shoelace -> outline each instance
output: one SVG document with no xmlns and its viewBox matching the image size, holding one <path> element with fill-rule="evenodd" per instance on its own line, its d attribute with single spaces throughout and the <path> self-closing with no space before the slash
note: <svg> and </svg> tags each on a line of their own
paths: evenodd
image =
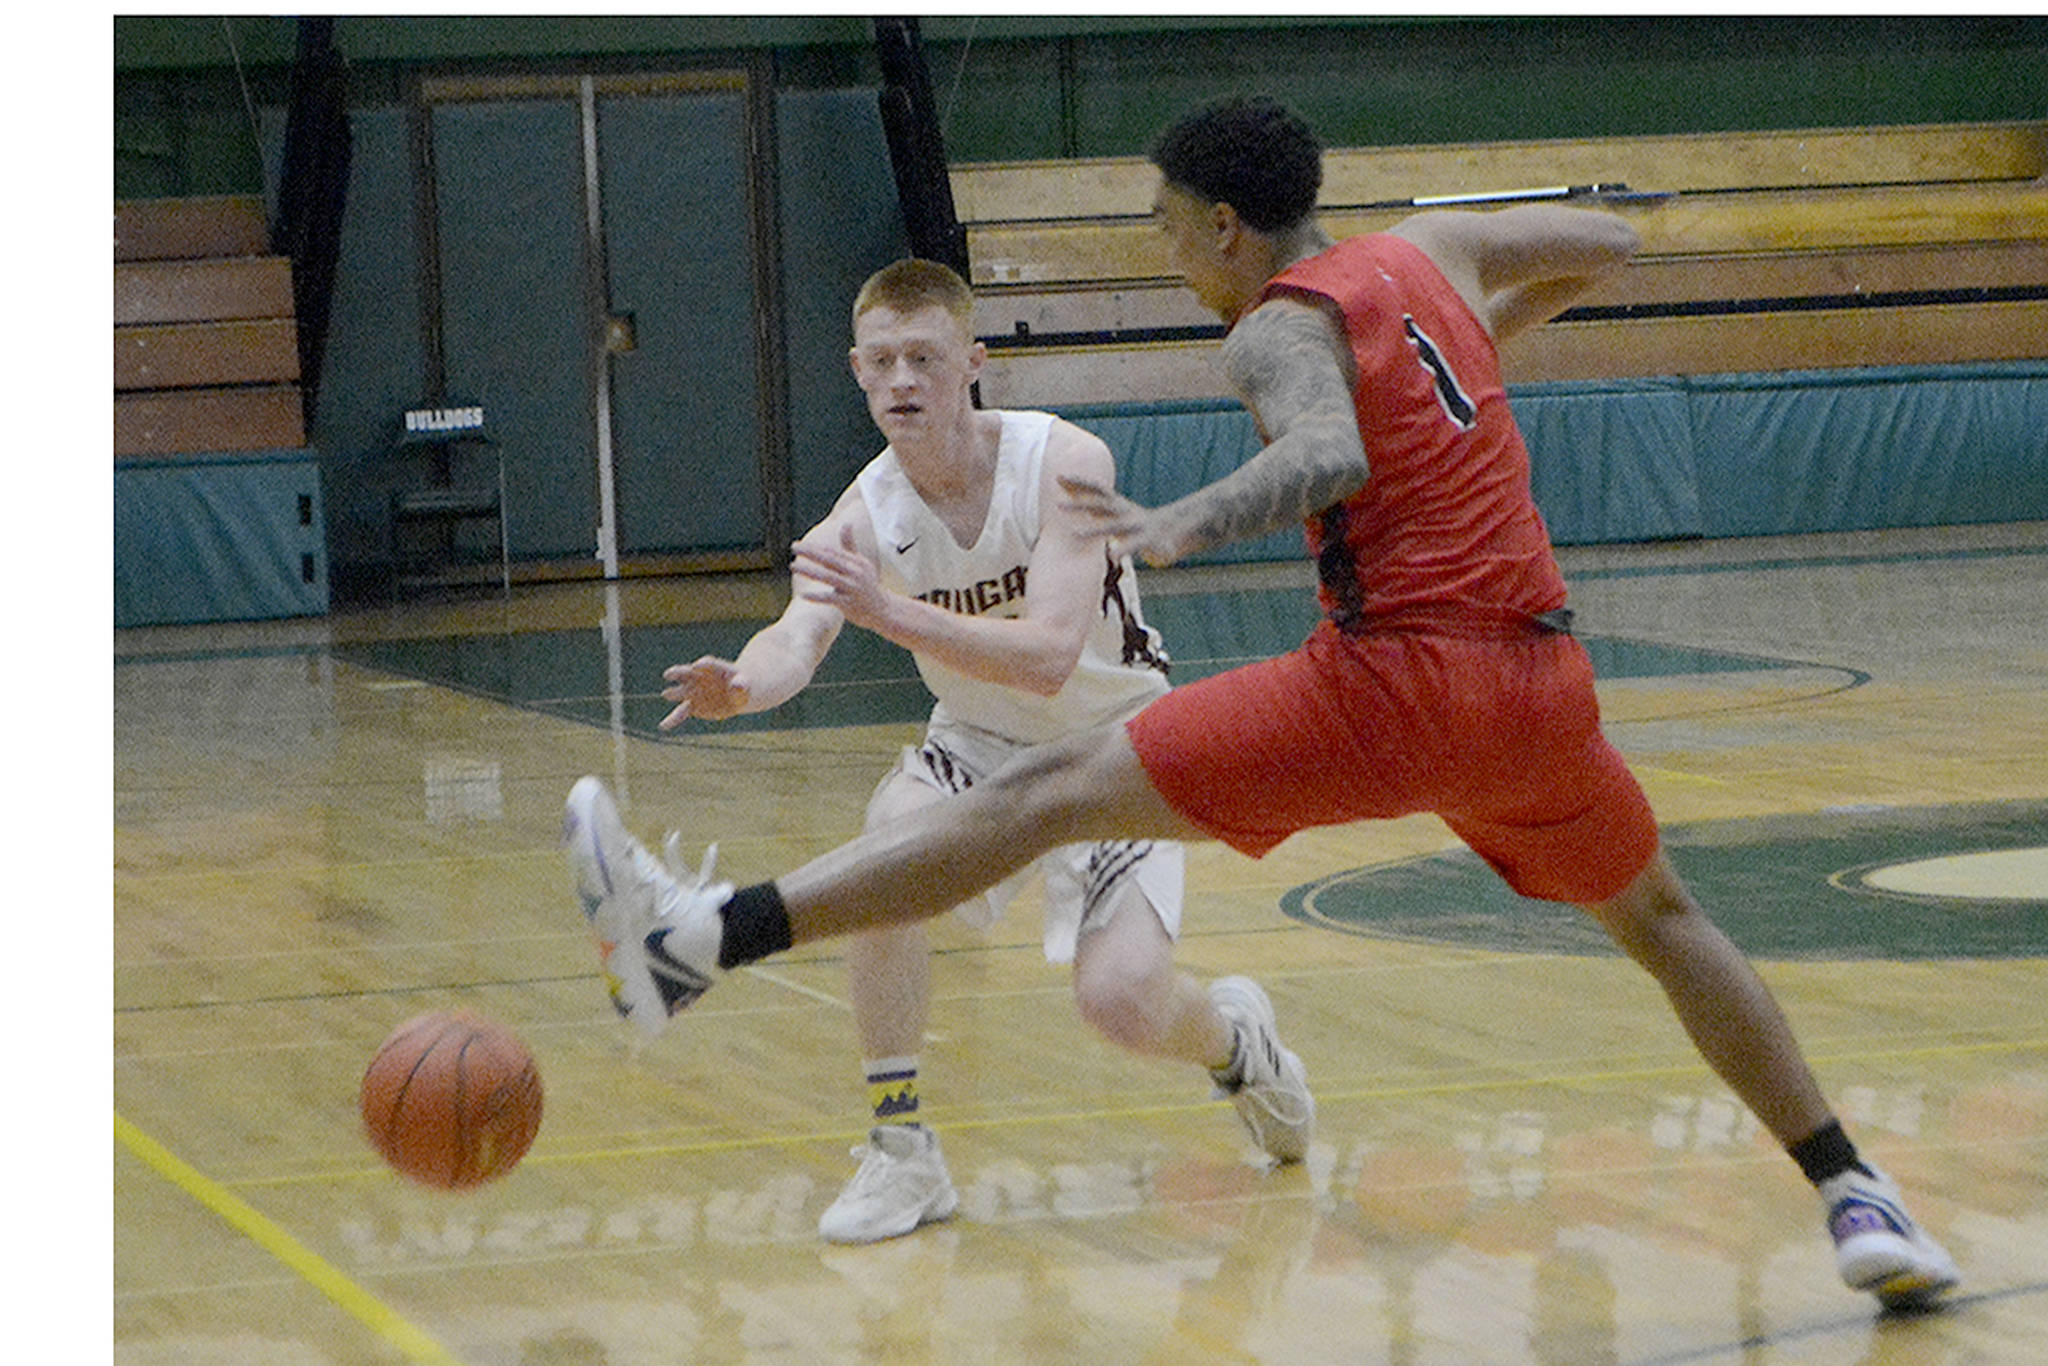
<svg viewBox="0 0 2048 1366">
<path fill-rule="evenodd" d="M 1307 1121 L 1308 1113 L 1305 1107 L 1296 1108 L 1291 1116 L 1284 1107 L 1276 1104 L 1273 1097 L 1278 1087 L 1246 1083 L 1237 1094 L 1247 1096 L 1276 1121 L 1289 1127 L 1295 1127 Z"/>
<path fill-rule="evenodd" d="M 676 906 L 686 903 L 705 887 L 716 861 L 717 845 L 708 846 L 702 871 L 693 874 L 680 851 L 680 832 L 670 830 L 663 841 L 662 854 L 658 857 L 634 841 L 631 846 L 641 894 L 647 899 L 646 912 L 651 918 L 650 935 L 670 926 L 667 917 Z M 671 970 L 655 974 L 667 1012 L 671 1017 L 700 996 L 708 981 L 692 982 L 684 1000 L 670 994 L 672 988 L 682 985 Z"/>
<path fill-rule="evenodd" d="M 693 873 L 681 851 L 681 838 L 679 830 L 671 830 L 664 836 L 662 859 L 668 871 L 678 882 L 689 882 L 693 890 L 700 889 L 712 880 L 719 846 L 714 842 L 707 847 L 700 870 Z"/>
<path fill-rule="evenodd" d="M 1240 1048 L 1244 1056 L 1243 1068 L 1235 1087 L 1217 1080 L 1217 1095 L 1231 1098 L 1246 1096 L 1279 1123 L 1292 1128 L 1308 1121 L 1310 1112 L 1306 1106 L 1293 1107 L 1293 1114 L 1274 1102 L 1274 1093 L 1282 1090 L 1285 1068 L 1277 1044 L 1264 1030 L 1257 1030 L 1254 1035 L 1240 1035 Z"/>
<path fill-rule="evenodd" d="M 863 1194 L 869 1193 L 884 1185 L 901 1161 L 877 1145 L 865 1144 L 851 1149 L 849 1155 L 860 1160 L 860 1164 L 847 1189 L 851 1192 Z"/>
<path fill-rule="evenodd" d="M 701 869 L 693 872 L 682 854 L 680 831 L 671 830 L 665 836 L 659 858 L 635 844 L 635 853 L 650 868 L 674 883 L 686 897 L 703 889 L 711 882 L 719 847 L 715 842 L 707 847 Z M 654 912 L 657 917 L 667 913 L 661 897 L 656 895 Z"/>
</svg>

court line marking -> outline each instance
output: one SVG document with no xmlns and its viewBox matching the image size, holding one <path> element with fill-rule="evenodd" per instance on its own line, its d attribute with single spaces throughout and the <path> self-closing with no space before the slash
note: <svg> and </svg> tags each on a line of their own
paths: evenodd
<svg viewBox="0 0 2048 1366">
<path fill-rule="evenodd" d="M 1373 1100 L 1545 1087 L 1571 1088 L 1685 1075 L 1713 1075 L 1704 1061 L 1661 1066 L 1522 1076 L 1505 1076 L 1315 1092 L 1318 1102 Z M 691 1152 L 740 1151 L 759 1146 L 786 1147 L 838 1137 L 833 1134 L 769 1135 L 544 1154 L 535 1153 L 526 1160 L 546 1164 Z M 1049 1123 L 1083 1122 L 1187 1113 L 1225 1104 L 1220 1099 L 981 1118 L 947 1118 L 947 1129 L 986 1130 Z M 1880 1049 L 1811 1057 L 1810 1062 L 1823 1065 L 1844 1061 L 1993 1052 L 2020 1052 L 2048 1047 L 2048 1038 L 1934 1046 L 1916 1049 Z"/>
<path fill-rule="evenodd" d="M 1773 571 L 1874 566 L 1905 566 L 1944 561 L 1967 561 L 2048 554 L 2048 546 L 2028 545 L 1985 547 L 1966 547 L 1926 551 L 1884 551 L 1865 554 L 1837 553 L 1809 557 L 1783 556 L 1744 561 L 1733 559 L 1684 564 L 1618 565 L 1602 568 L 1588 567 L 1566 572 L 1567 581 L 1676 576 L 1690 574 Z M 1748 539 L 1731 536 L 1730 541 Z"/>
<path fill-rule="evenodd" d="M 747 973 L 800 996 L 839 1011 L 850 1013 L 853 1009 L 850 1000 L 807 986 L 784 975 L 762 967 L 759 963 L 747 965 L 744 969 Z M 928 1029 L 922 1037 L 927 1045 L 936 1046 L 949 1042 L 949 1036 Z"/>
<path fill-rule="evenodd" d="M 1611 542 L 1558 548 L 1569 581 L 1751 571 L 1767 571 L 1965 561 L 2048 554 L 2048 546 L 2027 543 L 1938 549 L 1879 551 L 1860 555 L 1834 552 L 1804 557 L 1787 554 L 1746 561 L 1735 559 L 1640 565 L 1579 565 L 1579 561 L 1628 547 Z M 1296 553 L 1269 560 L 1233 561 L 1187 567 L 1189 575 L 1199 575 L 1201 583 L 1160 576 L 1147 583 L 1146 596 L 1170 597 L 1233 591 L 1284 593 L 1312 585 L 1312 564 Z M 117 628 L 112 663 L 122 667 L 318 654 L 388 673 L 395 671 L 347 659 L 344 651 L 394 643 L 386 639 L 328 639 L 175 649 L 121 651 L 122 637 L 144 634 L 154 628 Z M 1240 588 L 1229 587 L 1231 581 L 1248 574 L 1270 577 L 1275 582 Z M 1776 539 L 1771 537 L 1715 537 L 1733 553 L 1737 542 Z M 542 628 L 549 633 L 588 632 L 587 626 L 555 626 Z M 465 638 L 501 638 L 507 632 L 456 632 Z"/>
<path fill-rule="evenodd" d="M 750 975 L 805 998 L 841 1011 L 850 1011 L 852 1007 L 850 1001 L 824 991 L 807 986 L 781 973 L 763 967 L 759 963 L 747 965 L 744 970 Z"/>
<path fill-rule="evenodd" d="M 1831 1318 L 1818 1323 L 1753 1335 L 1736 1341 L 1699 1347 L 1672 1354 L 1641 1359 L 1635 1366 L 1680 1366 L 1720 1359 L 1749 1361 L 1756 1350 L 1832 1338 L 1845 1332 L 1868 1331 L 1873 1319 L 1867 1314 Z M 1880 1321 L 1903 1321 L 1919 1317 L 1955 1314 L 1968 1307 L 2037 1296 L 2048 1290 L 2048 1281 L 2040 1281 L 1972 1293 L 1945 1295 L 1926 1309 L 1879 1312 Z"/>
<path fill-rule="evenodd" d="M 1660 1065 L 1506 1075 L 1315 1091 L 1319 1104 L 1550 1088 L 1580 1089 L 1665 1078 L 1714 1076 L 1704 1061 Z M 860 1137 L 866 1130 L 838 1129 L 745 1134 L 727 1138 L 699 1138 L 552 1151 L 537 1149 L 524 1159 L 525 1166 L 553 1166 L 622 1159 L 796 1148 Z M 948 1130 L 992 1130 L 1188 1114 L 1227 1103 L 1206 1099 L 1108 1108 L 1101 1107 L 980 1117 L 950 1116 L 943 1123 Z M 1810 1062 L 1821 1067 L 1846 1062 L 2048 1050 L 2048 1037 L 1844 1051 L 1809 1055 Z M 250 1177 L 234 1183 L 246 1189 L 378 1178 L 388 1175 L 388 1168 L 366 1166 Z"/>
<path fill-rule="evenodd" d="M 1720 787 L 1729 787 L 1734 785 L 1731 781 L 1706 775 L 1647 765 L 1637 765 L 1634 770 L 1639 774 L 1653 776 L 1661 780 L 1681 784 Z"/>
<path fill-rule="evenodd" d="M 435 1340 L 244 1201 L 188 1164 L 116 1111 L 113 1115 L 115 1139 L 146 1165 L 313 1286 L 351 1316 L 405 1353 L 410 1360 L 435 1366 L 460 1366 L 460 1362 Z"/>
<path fill-rule="evenodd" d="M 356 874 L 528 862 L 559 861 L 562 856 L 559 846 L 547 845 L 483 854 L 423 855 L 419 857 L 322 863 L 322 870 Z M 263 881 L 286 881 L 299 875 L 300 869 L 276 866 L 211 867 L 191 869 L 115 869 L 122 882 L 186 881 L 208 879 L 247 879 Z"/>
</svg>

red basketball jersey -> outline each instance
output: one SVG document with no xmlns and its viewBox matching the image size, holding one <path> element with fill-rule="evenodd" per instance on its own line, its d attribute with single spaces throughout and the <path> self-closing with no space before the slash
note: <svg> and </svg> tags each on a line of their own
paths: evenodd
<svg viewBox="0 0 2048 1366">
<path fill-rule="evenodd" d="M 1403 238 L 1377 234 L 1350 238 L 1274 277 L 1259 296 L 1311 295 L 1330 300 L 1341 313 L 1356 366 L 1355 409 L 1371 473 L 1363 489 L 1307 521 L 1309 548 L 1318 561 L 1323 610 L 1348 631 L 1384 624 L 1493 628 L 1559 608 L 1567 596 L 1545 527 L 1531 496 L 1528 452 L 1510 411 L 1493 340 L 1465 302 L 1424 253 Z"/>
</svg>

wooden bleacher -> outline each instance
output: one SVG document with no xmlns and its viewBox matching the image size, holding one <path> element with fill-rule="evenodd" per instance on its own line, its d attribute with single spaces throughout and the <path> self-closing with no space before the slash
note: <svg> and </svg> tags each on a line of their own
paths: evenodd
<svg viewBox="0 0 2048 1366">
<path fill-rule="evenodd" d="M 1333 150 L 1327 155 L 1322 220 L 1336 237 L 1388 227 L 1413 210 L 1375 206 L 1421 197 L 1612 182 L 1676 196 L 1656 205 L 1621 207 L 1644 235 L 1638 260 L 1560 320 L 1517 339 L 1502 354 L 1510 383 L 2048 358 L 2048 123 L 2028 122 Z M 950 176 L 956 207 L 967 228 L 977 302 L 976 330 L 991 346 L 982 392 L 991 404 L 1043 407 L 1224 397 L 1217 324 L 1172 276 L 1149 212 L 1157 174 L 1143 158 L 955 166 Z"/>
<path fill-rule="evenodd" d="M 271 253 L 261 200 L 254 196 L 215 197 L 119 202 L 115 210 L 114 321 L 115 459 L 252 450 L 297 449 L 305 444 L 290 262 Z"/>
</svg>

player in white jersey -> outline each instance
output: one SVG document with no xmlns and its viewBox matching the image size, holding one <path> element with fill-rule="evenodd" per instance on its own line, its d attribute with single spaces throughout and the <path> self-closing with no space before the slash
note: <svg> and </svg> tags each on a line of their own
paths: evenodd
<svg viewBox="0 0 2048 1366">
<path fill-rule="evenodd" d="M 846 489 L 828 515 L 796 544 L 790 605 L 731 660 L 708 657 L 666 669 L 667 728 L 776 707 L 807 685 L 846 621 L 910 649 L 936 703 L 925 735 L 879 783 L 867 811 L 869 829 L 963 790 L 1029 745 L 1130 716 L 1165 690 L 1166 652 L 1142 618 L 1133 569 L 1060 505 L 1056 479 L 1114 482 L 1114 460 L 1098 437 L 1046 413 L 979 410 L 972 391 L 987 352 L 971 335 L 969 287 L 944 265 L 906 259 L 872 276 L 855 300 L 852 369 L 888 446 Z M 1076 1003 L 1091 1026 L 1125 1049 L 1207 1067 L 1263 1149 L 1283 1162 L 1302 1158 L 1314 1113 L 1299 1058 L 1279 1045 L 1270 1001 L 1249 978 L 1225 978 L 1206 989 L 1172 965 L 1181 912 L 1184 850 L 1172 842 L 1119 841 L 1063 847 L 1043 858 L 1046 957 L 1073 964 Z M 869 931 L 849 939 L 849 983 L 875 1122 L 859 1171 L 820 1221 L 821 1237 L 862 1243 L 899 1235 L 952 1213 L 958 1201 L 933 1132 L 919 1122 L 917 1070 L 931 996 L 927 940 L 921 923 Z M 571 853 L 587 912 L 596 920 L 615 897 L 612 870 L 643 858 L 596 780 L 584 780 L 570 796 Z M 685 1002 L 629 1000 L 644 974 L 616 975 L 612 990 L 623 1014 L 656 1027 Z M 1010 883 L 959 909 L 976 924 L 991 924 L 1015 887 Z M 598 923 L 600 943 L 623 937 Z"/>
<path fill-rule="evenodd" d="M 1052 693 L 974 675 L 921 651 L 912 656 L 936 702 L 922 744 L 907 751 L 884 785 L 907 779 L 946 795 L 963 791 L 1021 749 L 1098 721 L 1120 721 L 1166 690 L 1167 657 L 1157 634 L 1143 622 L 1132 565 L 1111 559 L 1105 547 L 1100 560 L 1100 602 L 1064 682 Z M 875 562 L 879 589 L 951 613 L 1013 621 L 1023 615 L 1040 535 L 1039 498 L 1046 485 L 1047 449 L 1059 427 L 1061 440 L 1082 446 L 1094 438 L 1044 412 L 992 412 L 995 452 L 984 517 L 969 545 L 960 543 L 953 527 L 924 499 L 893 445 L 874 458 L 853 483 L 878 550 Z M 1061 849 L 1038 864 L 1046 880 L 1045 951 L 1049 962 L 1071 963 L 1092 896 L 1117 876 L 1135 877 L 1170 937 L 1178 933 L 1185 850 L 1175 842 L 1121 841 Z M 957 911 L 982 929 L 992 925 L 1026 878 L 1018 876 Z"/>
</svg>

